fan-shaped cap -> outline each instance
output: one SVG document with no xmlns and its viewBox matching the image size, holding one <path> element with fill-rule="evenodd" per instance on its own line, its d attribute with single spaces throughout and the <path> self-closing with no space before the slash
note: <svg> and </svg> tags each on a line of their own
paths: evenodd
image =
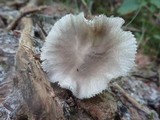
<svg viewBox="0 0 160 120">
<path fill-rule="evenodd" d="M 74 95 L 78 98 L 89 98 L 101 92 L 106 89 L 109 82 L 114 78 L 127 75 L 127 74 L 135 64 L 134 59 L 135 61 L 136 48 L 137 50 L 136 40 L 133 34 L 129 31 L 123 31 L 121 27 L 125 21 L 119 17 L 107 17 L 103 15 L 97 16 L 91 20 L 87 20 L 81 12 L 79 15 L 74 15 L 70 14 L 63 17 L 58 21 L 55 24 L 52 29 L 49 33 L 43 46 L 41 56 L 43 70 L 47 72 L 47 73 L 51 82 L 57 82 L 63 88 L 71 90 Z"/>
</svg>

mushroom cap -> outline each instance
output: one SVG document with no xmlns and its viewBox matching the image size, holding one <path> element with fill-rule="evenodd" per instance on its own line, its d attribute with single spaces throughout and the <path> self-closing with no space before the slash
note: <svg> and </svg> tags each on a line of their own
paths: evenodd
<svg viewBox="0 0 160 120">
<path fill-rule="evenodd" d="M 58 21 L 54 25 L 46 38 L 46 42 L 42 48 L 41 58 L 42 62 L 42 68 L 46 71 L 50 81 L 54 83 L 54 82 L 58 82 L 61 87 L 71 90 L 76 97 L 81 99 L 85 98 L 89 98 L 94 96 L 99 93 L 100 93 L 108 87 L 108 83 L 114 78 L 127 75 L 128 73 L 135 64 L 135 56 L 137 48 L 136 40 L 133 34 L 129 31 L 125 31 L 121 28 L 124 23 L 123 19 L 119 17 L 107 17 L 103 15 L 96 16 L 91 20 L 87 20 L 82 12 L 78 15 L 69 14 L 63 17 Z"/>
</svg>

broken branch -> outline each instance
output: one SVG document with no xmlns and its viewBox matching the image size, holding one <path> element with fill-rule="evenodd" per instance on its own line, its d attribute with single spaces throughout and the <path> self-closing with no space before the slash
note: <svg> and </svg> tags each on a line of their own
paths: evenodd
<svg viewBox="0 0 160 120">
<path fill-rule="evenodd" d="M 22 8 L 22 13 L 12 22 L 8 25 L 7 30 L 11 30 L 15 29 L 15 28 L 20 20 L 21 20 L 21 18 L 29 14 L 39 11 L 43 10 L 47 8 L 47 6 L 38 6 L 40 7 L 36 7 L 28 9 L 27 8 L 23 9 Z"/>
</svg>

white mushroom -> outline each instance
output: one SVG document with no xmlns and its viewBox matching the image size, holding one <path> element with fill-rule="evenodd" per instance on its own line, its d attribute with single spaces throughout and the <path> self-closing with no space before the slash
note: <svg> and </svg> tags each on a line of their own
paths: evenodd
<svg viewBox="0 0 160 120">
<path fill-rule="evenodd" d="M 70 14 L 63 17 L 58 21 L 55 24 L 52 29 L 49 33 L 43 46 L 41 56 L 43 70 L 47 72 L 49 79 L 52 83 L 57 82 L 63 88 L 70 89 L 76 97 L 81 99 L 85 98 L 89 98 L 94 96 L 99 93 L 100 93 L 108 87 L 108 83 L 114 78 L 127 75 L 128 73 L 135 64 L 134 59 L 135 61 L 136 48 L 137 50 L 136 40 L 133 34 L 129 31 L 123 31 L 121 27 L 125 21 L 119 17 L 107 17 L 103 15 L 96 16 L 91 20 L 87 20 L 82 12 L 78 15 L 74 15 Z"/>
</svg>

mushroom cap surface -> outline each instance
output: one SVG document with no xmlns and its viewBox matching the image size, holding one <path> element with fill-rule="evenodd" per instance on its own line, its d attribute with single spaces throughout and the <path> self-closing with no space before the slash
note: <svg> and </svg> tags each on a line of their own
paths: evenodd
<svg viewBox="0 0 160 120">
<path fill-rule="evenodd" d="M 63 17 L 55 23 L 51 30 L 46 38 L 46 42 L 42 48 L 41 58 L 42 62 L 42 68 L 46 71 L 50 81 L 53 82 L 57 82 L 63 88 L 69 89 L 76 97 L 81 99 L 85 98 L 89 98 L 94 96 L 100 93 L 108 87 L 108 83 L 114 78 L 127 75 L 130 70 L 134 67 L 135 63 L 135 56 L 137 48 L 136 40 L 133 34 L 129 31 L 125 31 L 121 28 L 124 23 L 123 19 L 119 17 L 107 17 L 103 15 L 96 16 L 91 20 L 87 20 L 82 12 L 78 15 L 69 14 Z"/>
</svg>

